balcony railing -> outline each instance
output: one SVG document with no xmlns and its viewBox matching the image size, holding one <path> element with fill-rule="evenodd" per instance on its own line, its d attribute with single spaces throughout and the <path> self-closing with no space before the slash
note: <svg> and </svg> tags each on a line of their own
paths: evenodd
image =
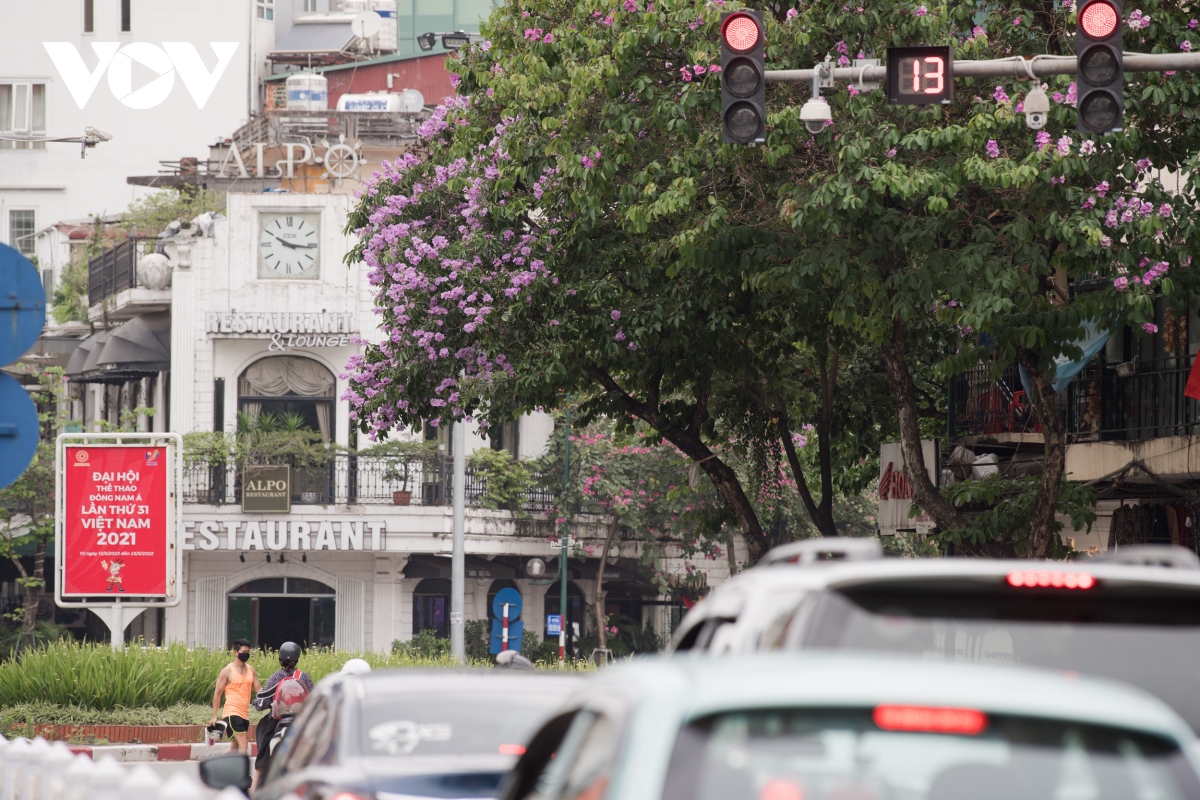
<svg viewBox="0 0 1200 800">
<path fill-rule="evenodd" d="M 89 305 L 96 305 L 121 292 L 138 286 L 137 263 L 146 254 L 155 252 L 158 240 L 148 237 L 130 237 L 90 260 L 88 266 L 89 292 Z"/>
<path fill-rule="evenodd" d="M 359 456 L 340 452 L 323 464 L 291 466 L 291 499 L 293 504 L 346 505 L 371 504 L 394 504 L 396 492 L 409 492 L 409 505 L 444 506 L 451 504 L 453 495 L 453 466 L 451 460 L 439 454 L 412 458 Z M 232 461 L 185 461 L 183 478 L 185 502 L 212 505 L 240 504 L 244 468 Z M 526 512 L 541 512 L 552 509 L 554 494 L 543 486 L 531 485 L 520 494 L 519 509 Z M 486 474 L 467 467 L 465 489 L 468 506 L 485 506 L 488 500 Z"/>
<path fill-rule="evenodd" d="M 1040 433 L 1041 431 L 1020 378 L 1018 366 L 1007 367 L 997 380 L 987 365 L 978 365 L 970 370 L 953 378 L 950 389 L 950 437 L 1032 433 Z"/>
<path fill-rule="evenodd" d="M 1058 396 L 1058 407 L 1064 418 L 1069 439 L 1076 441 L 1099 440 L 1140 440 L 1159 437 L 1188 435 L 1197 432 L 1200 421 L 1200 403 L 1184 397 L 1183 393 L 1192 365 L 1192 356 L 1140 361 L 1123 365 L 1120 373 L 1115 365 L 1106 363 L 1101 353 Z M 1041 432 L 1019 376 L 1016 366 L 1006 369 L 998 381 L 985 367 L 978 367 L 953 379 L 951 383 L 951 437 L 982 437 Z"/>
</svg>

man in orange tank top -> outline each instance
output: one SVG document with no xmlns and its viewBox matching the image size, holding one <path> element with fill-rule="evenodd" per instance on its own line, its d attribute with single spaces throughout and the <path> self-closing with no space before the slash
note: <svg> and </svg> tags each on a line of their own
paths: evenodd
<svg viewBox="0 0 1200 800">
<path fill-rule="evenodd" d="M 261 688 L 255 670 L 247 663 L 250 655 L 250 642 L 244 639 L 236 639 L 232 646 L 236 659 L 224 667 L 218 677 L 212 702 L 213 714 L 210 727 L 217 725 L 219 715 L 227 732 L 233 739 L 232 753 L 245 753 L 248 745 L 249 711 L 251 699 Z M 219 714 L 222 694 L 225 700 L 223 714 Z"/>
</svg>

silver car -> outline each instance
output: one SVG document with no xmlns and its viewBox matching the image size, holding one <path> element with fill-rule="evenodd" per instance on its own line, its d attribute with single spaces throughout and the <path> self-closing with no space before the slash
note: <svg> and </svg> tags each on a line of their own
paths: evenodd
<svg viewBox="0 0 1200 800">
<path fill-rule="evenodd" d="M 1039 671 L 862 657 L 777 654 L 717 659 L 660 659 L 604 670 L 534 736 L 502 788 L 501 800 L 1026 800 L 1190 800 L 1200 797 L 1200 781 L 1190 754 L 1196 741 L 1189 727 L 1164 704 L 1137 689 L 1110 682 Z"/>
</svg>

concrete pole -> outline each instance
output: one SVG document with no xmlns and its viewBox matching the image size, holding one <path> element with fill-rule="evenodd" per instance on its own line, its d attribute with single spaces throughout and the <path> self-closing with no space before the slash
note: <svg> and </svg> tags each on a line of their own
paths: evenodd
<svg viewBox="0 0 1200 800">
<path fill-rule="evenodd" d="M 465 663 L 465 627 L 464 623 L 465 585 L 465 451 L 466 426 L 464 421 L 460 420 L 453 424 L 453 510 L 452 567 L 450 607 L 450 632 L 451 654 L 461 663 Z"/>
<path fill-rule="evenodd" d="M 560 664 L 564 663 L 568 620 L 568 575 L 567 571 L 568 557 L 570 514 L 568 495 L 569 489 L 570 462 L 571 420 L 570 398 L 568 397 L 565 412 L 564 465 L 564 499 L 563 512 L 564 520 L 561 540 L 560 569 L 560 615 L 559 660 Z"/>
</svg>

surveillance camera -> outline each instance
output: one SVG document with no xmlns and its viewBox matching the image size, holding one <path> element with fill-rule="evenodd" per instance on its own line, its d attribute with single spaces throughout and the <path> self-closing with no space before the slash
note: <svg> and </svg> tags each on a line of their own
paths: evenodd
<svg viewBox="0 0 1200 800">
<path fill-rule="evenodd" d="M 802 107 L 800 116 L 809 132 L 815 134 L 820 133 L 832 119 L 829 105 L 824 98 L 814 97 Z"/>
<path fill-rule="evenodd" d="M 1023 103 L 1023 109 L 1028 127 L 1036 130 L 1045 127 L 1048 118 L 1049 102 L 1046 94 L 1039 86 L 1028 91 Z"/>
</svg>

